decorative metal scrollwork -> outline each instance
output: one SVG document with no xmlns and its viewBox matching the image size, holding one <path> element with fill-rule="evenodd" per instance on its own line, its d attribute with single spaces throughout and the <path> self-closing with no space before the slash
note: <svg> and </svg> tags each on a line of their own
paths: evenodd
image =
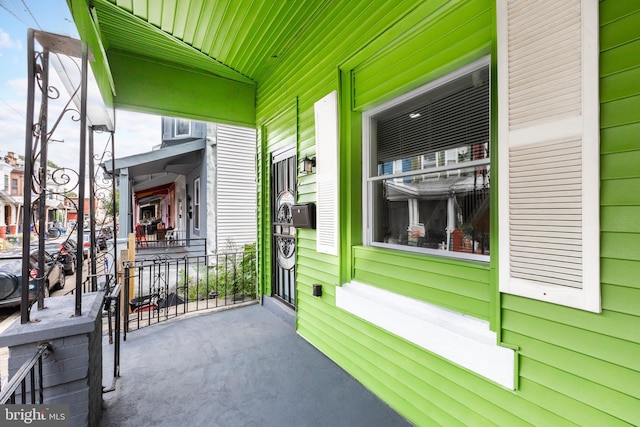
<svg viewBox="0 0 640 427">
<path fill-rule="evenodd" d="M 295 263 L 295 235 L 286 235 L 292 229 L 284 224 L 293 224 L 291 207 L 295 201 L 293 194 L 289 191 L 285 191 L 278 196 L 277 201 L 278 208 L 276 218 L 277 222 L 282 228 L 282 233 L 276 235 L 275 240 L 278 264 L 284 269 L 290 269 L 294 267 Z"/>
<path fill-rule="evenodd" d="M 292 217 L 290 205 L 286 203 L 283 203 L 280 207 L 279 206 L 277 218 L 278 222 L 282 224 L 287 223 L 292 223 Z"/>
<path fill-rule="evenodd" d="M 80 91 L 81 87 L 80 83 L 76 85 L 50 128 L 48 124 L 49 118 L 48 103 L 44 101 L 61 99 L 61 91 L 53 85 L 48 84 L 48 79 L 44 74 L 45 67 L 44 63 L 48 61 L 49 54 L 42 52 L 35 52 L 33 60 L 35 72 L 34 79 L 40 93 L 40 111 L 36 122 L 31 125 L 33 140 L 30 160 L 32 169 L 31 184 L 33 192 L 37 194 L 43 185 L 43 179 L 50 179 L 55 183 L 61 185 L 67 185 L 72 181 L 68 171 L 79 177 L 77 172 L 65 167 L 55 169 L 50 175 L 46 172 L 49 166 L 47 160 L 42 155 L 43 148 L 49 144 L 60 123 L 66 115 L 71 114 L 70 119 L 75 122 L 80 122 L 80 111 L 72 105 L 73 101 Z M 75 61 L 70 62 L 81 72 L 81 66 Z M 71 191 L 78 187 L 79 178 L 73 188 L 66 190 Z M 39 170 L 34 167 L 40 165 Z"/>
<path fill-rule="evenodd" d="M 96 165 L 94 176 L 94 184 L 92 190 L 95 198 L 97 199 L 105 206 L 112 203 L 115 196 L 113 186 L 112 178 L 107 176 L 100 166 L 112 160 L 113 154 L 110 148 L 112 145 L 113 134 L 111 134 L 101 153 L 95 153 L 92 160 Z M 115 217 L 110 219 L 115 223 Z M 100 133 L 100 131 L 95 131 L 96 133 Z M 115 212 L 111 213 L 115 216 Z"/>
</svg>

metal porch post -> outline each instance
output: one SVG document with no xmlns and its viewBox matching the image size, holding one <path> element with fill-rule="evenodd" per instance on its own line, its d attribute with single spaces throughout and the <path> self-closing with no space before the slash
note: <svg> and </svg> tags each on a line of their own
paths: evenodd
<svg viewBox="0 0 640 427">
<path fill-rule="evenodd" d="M 29 260 L 30 244 L 31 208 L 32 199 L 31 194 L 31 177 L 33 168 L 31 162 L 32 154 L 33 132 L 34 105 L 35 87 L 35 67 L 34 30 L 29 29 L 27 34 L 28 62 L 28 85 L 26 113 L 25 146 L 25 155 L 23 189 L 23 207 L 22 230 L 23 239 L 22 252 L 22 256 L 23 260 Z M 29 322 L 29 286 L 22 286 L 21 295 L 21 323 L 25 324 Z M 22 261 L 22 277 L 25 278 L 29 277 L 29 262 Z"/>
<path fill-rule="evenodd" d="M 78 250 L 82 251 L 83 246 L 84 226 L 84 208 L 85 192 L 86 166 L 86 131 L 87 127 L 86 123 L 87 97 L 87 80 L 88 48 L 86 43 L 82 42 L 81 91 L 80 126 L 79 171 L 79 195 L 77 227 L 78 233 Z M 77 260 L 78 266 L 77 271 L 81 273 L 76 275 L 75 304 L 75 316 L 81 316 L 82 308 L 82 272 L 83 260 L 81 256 Z"/>
</svg>

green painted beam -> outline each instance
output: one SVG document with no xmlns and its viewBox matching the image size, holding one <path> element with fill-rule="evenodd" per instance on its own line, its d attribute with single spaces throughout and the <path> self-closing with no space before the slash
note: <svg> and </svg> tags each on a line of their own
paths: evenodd
<svg viewBox="0 0 640 427">
<path fill-rule="evenodd" d="M 115 107 L 170 116 L 180 116 L 195 119 L 235 125 L 255 127 L 255 86 L 223 78 L 207 73 L 180 67 L 176 64 L 160 63 L 156 60 L 130 56 L 125 52 L 112 50 L 108 51 L 116 88 Z"/>
</svg>

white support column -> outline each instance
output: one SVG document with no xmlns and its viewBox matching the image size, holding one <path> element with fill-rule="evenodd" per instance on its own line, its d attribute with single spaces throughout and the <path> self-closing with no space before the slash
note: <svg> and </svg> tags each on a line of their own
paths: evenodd
<svg viewBox="0 0 640 427">
<path fill-rule="evenodd" d="M 17 225 L 19 221 L 18 220 L 19 210 L 19 206 L 17 205 L 11 205 L 11 218 L 10 225 Z"/>
</svg>

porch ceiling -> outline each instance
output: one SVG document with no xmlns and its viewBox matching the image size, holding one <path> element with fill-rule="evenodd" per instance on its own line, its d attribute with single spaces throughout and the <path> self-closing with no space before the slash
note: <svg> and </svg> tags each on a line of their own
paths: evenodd
<svg viewBox="0 0 640 427">
<path fill-rule="evenodd" d="M 158 99 L 158 91 L 140 92 L 134 81 L 147 86 L 156 78 L 147 66 L 147 73 L 140 72 L 146 68 L 139 65 L 139 61 L 182 71 L 206 75 L 223 81 L 253 88 L 251 103 L 255 103 L 255 86 L 266 77 L 295 44 L 303 31 L 313 28 L 315 22 L 337 4 L 329 0 L 311 0 L 299 1 L 277 0 L 263 1 L 231 0 L 68 0 L 82 39 L 86 40 L 94 52 L 101 50 L 105 55 L 104 71 L 111 76 L 102 80 L 104 85 L 110 79 L 116 107 L 137 108 L 131 102 L 139 102 L 138 109 L 156 110 L 164 115 L 168 112 L 180 113 L 178 106 L 169 99 Z M 194 118 L 193 112 L 183 112 Z M 149 99 L 140 99 L 141 94 Z M 158 84 L 167 83 L 159 79 Z"/>
<path fill-rule="evenodd" d="M 129 177 L 133 180 L 133 188 L 135 192 L 143 190 L 173 183 L 181 175 L 188 175 L 202 160 L 202 154 L 205 148 L 205 141 L 196 141 L 126 157 L 115 159 L 113 170 L 110 162 L 106 162 L 103 166 L 107 172 L 115 171 L 118 176 L 122 169 L 127 169 Z"/>
<path fill-rule="evenodd" d="M 103 43 L 106 49 L 116 49 L 201 70 L 205 70 L 220 76 L 243 82 L 254 83 L 260 80 L 295 41 L 299 33 L 309 25 L 311 21 L 328 1 L 289 1 L 285 0 L 265 1 L 230 0 L 143 0 L 94 0 Z"/>
</svg>

